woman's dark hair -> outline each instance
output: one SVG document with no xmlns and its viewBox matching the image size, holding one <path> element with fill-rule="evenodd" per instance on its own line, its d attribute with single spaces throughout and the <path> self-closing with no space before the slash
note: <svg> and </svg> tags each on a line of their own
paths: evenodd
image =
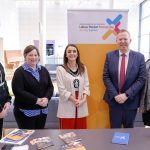
<svg viewBox="0 0 150 150">
<path fill-rule="evenodd" d="M 77 51 L 78 56 L 76 60 L 76 62 L 78 66 L 78 70 L 80 75 L 82 75 L 83 74 L 85 70 L 84 65 L 80 60 L 80 54 L 78 48 L 75 44 L 68 44 L 65 49 L 63 60 L 65 69 L 68 71 L 69 71 L 69 69 L 67 65 L 68 61 L 68 57 L 67 59 L 66 55 L 68 47 L 75 47 Z"/>
<path fill-rule="evenodd" d="M 34 48 L 37 52 L 38 56 L 40 56 L 40 54 L 38 48 L 33 45 L 30 45 L 25 48 L 23 53 L 24 57 L 25 58 L 29 52 L 30 53 Z"/>
</svg>

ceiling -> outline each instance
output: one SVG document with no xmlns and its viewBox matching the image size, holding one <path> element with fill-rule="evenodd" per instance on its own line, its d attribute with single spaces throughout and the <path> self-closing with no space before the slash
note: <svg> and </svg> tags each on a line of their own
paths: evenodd
<svg viewBox="0 0 150 150">
<path fill-rule="evenodd" d="M 145 0 L 45 0 L 48 7 L 49 6 L 60 6 L 64 7 L 78 9 L 76 8 L 98 9 L 106 9 L 110 8 L 121 9 L 130 9 L 130 8 L 140 4 L 140 3 L 144 1 Z M 39 1 L 40 0 L 15 0 L 18 6 L 25 7 L 33 5 L 31 6 L 37 6 Z"/>
</svg>

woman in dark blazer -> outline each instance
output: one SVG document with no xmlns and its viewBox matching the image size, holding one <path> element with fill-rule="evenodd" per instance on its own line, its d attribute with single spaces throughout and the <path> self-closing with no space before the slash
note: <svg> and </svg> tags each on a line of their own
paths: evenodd
<svg viewBox="0 0 150 150">
<path fill-rule="evenodd" d="M 45 125 L 46 119 L 48 112 L 48 103 L 51 98 L 53 94 L 53 86 L 49 73 L 46 68 L 39 64 L 38 65 L 40 56 L 39 51 L 35 46 L 31 45 L 30 45 L 25 48 L 24 53 L 24 57 L 25 61 L 23 65 L 16 69 L 12 81 L 12 89 L 15 96 L 14 105 L 14 114 L 19 128 L 24 129 L 43 129 Z"/>
</svg>

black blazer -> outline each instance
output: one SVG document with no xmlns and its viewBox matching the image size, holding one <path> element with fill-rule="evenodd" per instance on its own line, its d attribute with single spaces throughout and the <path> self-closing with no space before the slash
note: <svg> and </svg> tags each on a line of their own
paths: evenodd
<svg viewBox="0 0 150 150">
<path fill-rule="evenodd" d="M 41 66 L 41 70 L 39 71 L 40 77 L 40 81 L 37 81 L 34 76 L 30 73 L 24 70 L 22 66 L 18 67 L 20 68 L 17 68 L 14 74 L 12 81 L 12 89 L 15 96 L 14 105 L 19 108 L 26 109 L 37 109 L 44 108 L 36 104 L 38 98 L 46 97 L 49 101 L 50 100 L 53 94 L 53 92 L 54 88 L 48 71 L 45 67 Z"/>
<path fill-rule="evenodd" d="M 9 93 L 7 83 L 5 79 L 5 74 L 4 69 L 1 63 L 0 64 L 0 113 L 2 111 L 3 107 L 6 102 L 11 102 L 11 97 Z"/>
</svg>

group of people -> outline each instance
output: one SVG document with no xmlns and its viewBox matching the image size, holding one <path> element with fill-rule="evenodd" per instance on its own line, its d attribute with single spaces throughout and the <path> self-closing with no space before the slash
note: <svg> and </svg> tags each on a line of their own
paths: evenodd
<svg viewBox="0 0 150 150">
<path fill-rule="evenodd" d="M 40 57 L 39 50 L 34 45 L 30 45 L 25 48 L 23 53 L 24 59 L 24 63 L 19 67 L 15 71 L 12 80 L 12 89 L 14 96 L 14 114 L 17 124 L 20 129 L 42 129 L 44 128 L 48 112 L 48 104 L 53 94 L 54 89 L 48 70 L 43 66 L 39 65 Z M 86 116 L 88 116 L 87 101 L 87 97 L 89 94 L 89 83 L 88 79 L 87 70 L 85 66 L 80 60 L 80 56 L 78 48 L 74 44 L 70 44 L 65 48 L 64 59 L 64 65 L 57 67 L 57 83 L 59 91 L 60 97 L 57 116 L 60 118 L 60 129 L 86 128 Z M 2 137 L 2 130 L 3 118 L 7 115 L 11 102 L 11 97 L 9 93 L 7 84 L 5 78 L 4 69 L 0 63 L 0 105 L 0 119 L 0 129 L 1 129 L 0 133 Z"/>
<path fill-rule="evenodd" d="M 24 55 L 24 62 L 21 66 L 17 68 L 14 74 L 12 81 L 12 89 L 15 97 L 14 102 L 14 115 L 19 128 L 24 129 L 43 129 L 45 125 L 46 119 L 48 112 L 48 103 L 51 98 L 52 97 L 54 88 L 48 71 L 45 67 L 39 65 L 40 56 L 39 51 L 35 46 L 31 45 L 30 45 L 25 48 L 23 55 Z M 2 131 L 2 127 L 3 119 L 7 114 L 11 101 L 11 97 L 8 91 L 8 89 L 5 78 L 4 70 L 2 66 L 0 66 L 0 83 L 1 81 L 0 88 L 0 105 L 1 103 L 0 121 L 1 125 L 0 126 L 1 131 Z M 0 136 L 2 136 L 2 132 L 0 132 Z"/>
<path fill-rule="evenodd" d="M 109 107 L 110 121 L 111 128 L 121 128 L 122 126 L 126 128 L 132 128 L 138 108 L 145 114 L 150 108 L 149 90 L 147 90 L 150 85 L 150 72 L 149 74 L 150 61 L 146 67 L 144 57 L 141 53 L 130 50 L 129 46 L 131 42 L 130 34 L 127 30 L 121 29 L 116 37 L 116 42 L 118 46 L 117 50 L 107 53 L 103 73 L 103 80 L 106 88 L 104 98 Z M 12 81 L 12 89 L 15 97 L 14 102 L 14 115 L 19 128 L 24 129 L 42 129 L 44 128 L 48 112 L 48 104 L 53 94 L 54 88 L 49 73 L 46 68 L 39 64 L 40 58 L 39 50 L 34 45 L 28 45 L 24 51 L 24 63 L 16 69 Z M 88 114 L 87 96 L 90 95 L 88 74 L 86 66 L 80 61 L 80 54 L 77 46 L 73 44 L 68 44 L 65 50 L 63 60 L 63 65 L 58 66 L 56 70 L 56 76 L 59 93 L 59 101 L 57 115 L 59 122 L 60 129 L 86 129 L 87 125 L 86 121 Z M 0 63 L 0 129 L 2 133 L 3 118 L 6 116 L 11 103 L 11 97 L 8 91 L 7 82 L 6 84 L 4 69 Z"/>
</svg>

